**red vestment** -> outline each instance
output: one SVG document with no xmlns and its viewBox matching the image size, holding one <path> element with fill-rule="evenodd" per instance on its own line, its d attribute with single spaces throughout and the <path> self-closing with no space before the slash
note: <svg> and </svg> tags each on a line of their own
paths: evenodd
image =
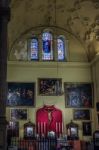
<svg viewBox="0 0 99 150">
<path fill-rule="evenodd" d="M 62 122 L 62 111 L 59 109 L 54 107 L 54 105 L 49 106 L 45 105 L 43 105 L 45 106 L 37 110 L 36 115 L 37 132 L 37 133 L 42 134 L 42 133 L 45 134 L 51 131 L 53 131 L 58 134 L 61 134 L 62 132 L 62 125 L 63 127 Z"/>
</svg>

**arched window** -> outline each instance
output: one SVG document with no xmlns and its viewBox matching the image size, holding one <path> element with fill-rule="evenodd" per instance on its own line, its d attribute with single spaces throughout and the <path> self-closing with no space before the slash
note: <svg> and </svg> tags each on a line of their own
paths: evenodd
<svg viewBox="0 0 99 150">
<path fill-rule="evenodd" d="M 51 33 L 47 31 L 48 32 L 43 32 L 42 37 L 42 60 L 53 60 L 53 41 L 52 43 L 53 38 Z"/>
<path fill-rule="evenodd" d="M 30 55 L 30 60 L 38 60 L 39 55 L 39 51 L 38 40 L 35 36 L 34 38 L 31 38 L 29 43 Z"/>
<path fill-rule="evenodd" d="M 67 61 L 67 57 L 68 51 L 67 53 L 68 48 L 68 44 L 65 35 L 61 32 L 60 32 L 57 30 L 54 31 L 54 30 L 50 28 L 48 29 L 43 29 L 43 32 L 40 31 L 42 30 L 33 31 L 30 33 L 28 33 L 18 40 L 16 42 L 12 48 L 10 53 L 9 56 L 9 60 L 14 60 L 37 61 L 57 61 L 61 62 L 63 61 Z"/>
<path fill-rule="evenodd" d="M 57 57 L 58 61 L 63 61 L 65 58 L 65 42 L 64 37 L 60 36 L 57 38 L 57 55 L 58 59 Z"/>
</svg>

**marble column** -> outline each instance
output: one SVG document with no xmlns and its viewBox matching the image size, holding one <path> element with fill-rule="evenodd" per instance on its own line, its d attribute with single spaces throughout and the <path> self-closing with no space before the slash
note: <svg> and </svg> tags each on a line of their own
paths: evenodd
<svg viewBox="0 0 99 150">
<path fill-rule="evenodd" d="M 7 43 L 7 27 L 10 16 L 10 8 L 8 6 L 8 0 L 7 1 L 5 0 L 0 0 L 0 150 L 6 150 L 6 113 L 5 115 L 6 111 L 6 106 L 7 90 L 7 85 L 6 81 L 7 77 L 7 50 L 8 52 Z"/>
</svg>

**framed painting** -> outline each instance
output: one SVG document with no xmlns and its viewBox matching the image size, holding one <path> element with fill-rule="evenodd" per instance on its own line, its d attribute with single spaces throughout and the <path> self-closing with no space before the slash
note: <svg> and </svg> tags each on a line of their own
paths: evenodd
<svg viewBox="0 0 99 150">
<path fill-rule="evenodd" d="M 82 108 L 91 108 L 93 105 L 93 91 L 92 84 L 90 83 L 64 83 L 65 100 L 65 106 L 68 107 L 77 108 L 75 107 Z"/>
<path fill-rule="evenodd" d="M 34 107 L 35 103 L 35 83 L 24 83 L 12 82 L 8 82 L 8 88 L 7 99 L 7 103 L 6 101 L 7 106 L 30 106 Z"/>
<path fill-rule="evenodd" d="M 88 109 L 74 109 L 74 113 L 73 114 L 74 120 L 90 120 L 91 119 L 90 114 L 90 110 Z"/>
<path fill-rule="evenodd" d="M 96 102 L 96 110 L 99 111 L 99 102 Z"/>
<path fill-rule="evenodd" d="M 39 95 L 47 96 L 51 96 L 60 95 L 61 94 L 62 84 L 62 79 L 56 78 L 39 78 L 38 81 L 38 91 Z"/>
<path fill-rule="evenodd" d="M 27 120 L 28 118 L 28 114 L 27 109 L 23 108 L 12 108 L 10 113 L 11 117 L 11 120 Z"/>
<path fill-rule="evenodd" d="M 83 132 L 83 136 L 91 136 L 92 134 L 92 124 L 89 120 L 88 122 L 82 122 Z"/>
<path fill-rule="evenodd" d="M 97 118 L 98 128 L 99 126 L 99 111 L 97 114 Z"/>
</svg>

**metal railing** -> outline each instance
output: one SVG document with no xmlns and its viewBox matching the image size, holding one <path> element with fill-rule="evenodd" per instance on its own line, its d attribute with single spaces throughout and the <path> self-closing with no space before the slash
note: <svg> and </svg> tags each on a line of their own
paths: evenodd
<svg viewBox="0 0 99 150">
<path fill-rule="evenodd" d="M 8 146 L 7 150 L 56 150 L 57 146 L 57 140 L 56 139 L 46 138 L 41 138 L 30 140 L 21 139 L 21 138 L 12 137 L 11 141 L 8 145 Z"/>
</svg>

